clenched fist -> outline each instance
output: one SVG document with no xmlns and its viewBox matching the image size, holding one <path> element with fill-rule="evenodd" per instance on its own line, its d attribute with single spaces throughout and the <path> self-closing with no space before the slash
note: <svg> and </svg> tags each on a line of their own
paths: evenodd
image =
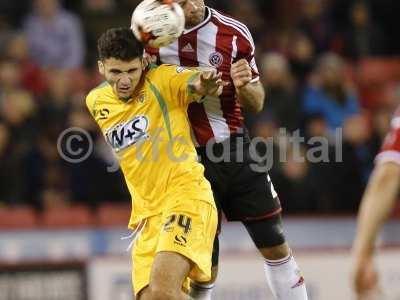
<svg viewBox="0 0 400 300">
<path fill-rule="evenodd" d="M 252 70 L 248 62 L 244 59 L 241 59 L 236 62 L 232 64 L 230 74 L 234 85 L 236 89 L 240 88 L 244 86 L 252 80 Z"/>
</svg>

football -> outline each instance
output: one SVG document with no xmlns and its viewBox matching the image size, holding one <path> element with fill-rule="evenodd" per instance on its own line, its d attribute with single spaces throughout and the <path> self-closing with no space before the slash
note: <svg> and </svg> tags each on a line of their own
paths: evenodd
<svg viewBox="0 0 400 300">
<path fill-rule="evenodd" d="M 182 33 L 184 29 L 185 21 L 184 13 L 182 9 L 178 4 L 173 2 L 173 0 L 144 0 L 136 7 L 132 15 L 131 24 L 131 28 L 136 38 L 148 46 L 157 48 L 167 46 L 176 40 Z"/>
</svg>

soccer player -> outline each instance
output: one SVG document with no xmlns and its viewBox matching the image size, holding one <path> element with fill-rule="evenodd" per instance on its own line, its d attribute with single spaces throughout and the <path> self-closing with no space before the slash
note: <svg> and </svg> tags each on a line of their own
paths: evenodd
<svg viewBox="0 0 400 300">
<path fill-rule="evenodd" d="M 371 176 L 360 206 L 358 221 L 357 231 L 353 246 L 353 286 L 356 293 L 360 299 L 367 299 L 371 293 L 377 292 L 378 278 L 376 270 L 373 262 L 374 246 L 377 235 L 381 227 L 388 218 L 397 198 L 400 185 L 400 106 L 391 122 L 391 131 L 387 136 L 384 141 L 381 152 L 377 156 L 375 162 L 375 167 Z"/>
<path fill-rule="evenodd" d="M 107 30 L 98 41 L 99 71 L 107 80 L 89 93 L 86 100 L 88 109 L 104 134 L 106 140 L 113 149 L 120 163 L 127 185 L 132 196 L 132 211 L 129 226 L 140 231 L 132 251 L 134 288 L 137 299 L 179 300 L 189 298 L 182 291 L 184 281 L 188 277 L 196 281 L 208 281 L 211 277 L 211 263 L 212 247 L 217 225 L 217 213 L 209 182 L 205 179 L 203 166 L 197 162 L 197 153 L 190 137 L 190 127 L 187 117 L 187 108 L 190 102 L 201 99 L 205 95 L 217 95 L 224 84 L 219 73 L 192 71 L 172 65 L 153 66 L 148 71 L 143 68 L 143 47 L 135 38 L 131 30 L 121 28 Z"/>
<path fill-rule="evenodd" d="M 229 221 L 242 221 L 253 241 L 265 259 L 264 265 L 268 284 L 275 297 L 281 300 L 302 300 L 307 299 L 305 284 L 283 234 L 280 203 L 267 171 L 257 172 L 251 166 L 256 163 L 250 155 L 250 140 L 243 126 L 242 108 L 252 112 L 259 112 L 264 106 L 264 89 L 260 82 L 254 55 L 255 48 L 251 34 L 245 25 L 205 5 L 203 0 L 176 0 L 184 10 L 186 19 L 185 30 L 179 39 L 170 45 L 159 49 L 146 49 L 148 54 L 156 56 L 160 63 L 180 64 L 180 66 L 216 69 L 223 74 L 223 79 L 232 83 L 224 87 L 222 94 L 218 97 L 210 97 L 202 104 L 191 104 L 188 111 L 198 152 L 205 167 L 205 175 L 211 184 L 217 206 L 222 210 Z M 192 297 L 196 299 L 211 299 L 212 282 L 206 285 L 193 282 L 192 287 Z M 230 147 L 229 156 L 218 162 L 207 156 L 206 145 L 211 141 L 216 141 L 213 147 L 214 155 L 220 157 L 226 147 Z M 215 280 L 218 262 L 218 238 L 214 243 L 213 265 L 213 280 Z M 244 140 L 244 147 L 236 146 Z M 240 157 L 245 157 L 242 162 Z"/>
</svg>

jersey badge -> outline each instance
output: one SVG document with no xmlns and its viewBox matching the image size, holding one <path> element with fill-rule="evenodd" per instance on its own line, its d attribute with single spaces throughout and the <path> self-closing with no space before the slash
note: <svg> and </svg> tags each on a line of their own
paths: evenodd
<svg viewBox="0 0 400 300">
<path fill-rule="evenodd" d="M 220 67 L 222 65 L 223 61 L 223 57 L 221 53 L 217 52 L 213 52 L 209 57 L 209 61 L 212 66 L 216 67 Z"/>
</svg>

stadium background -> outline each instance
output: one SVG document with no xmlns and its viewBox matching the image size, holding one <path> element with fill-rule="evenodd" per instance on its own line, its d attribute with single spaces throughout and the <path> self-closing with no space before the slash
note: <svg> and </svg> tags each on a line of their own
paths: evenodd
<svg viewBox="0 0 400 300">
<path fill-rule="evenodd" d="M 51 299 L 130 299 L 130 256 L 125 250 L 130 241 L 121 241 L 120 237 L 127 234 L 126 225 L 130 210 L 130 199 L 109 151 L 84 107 L 84 94 L 100 81 L 96 68 L 95 44 L 99 34 L 109 27 L 128 26 L 131 13 L 138 1 L 126 0 L 80 0 L 60 1 L 60 6 L 54 6 L 57 0 L 9 1 L 1 0 L 0 5 L 0 300 Z M 373 165 L 373 160 L 388 129 L 391 115 L 400 102 L 400 40 L 398 36 L 399 20 L 396 0 L 355 1 L 335 0 L 228 0 L 206 1 L 207 4 L 236 17 L 248 26 L 255 40 L 257 61 L 267 93 L 265 109 L 257 116 L 248 115 L 246 121 L 253 135 L 266 138 L 281 135 L 280 128 L 286 128 L 286 136 L 298 130 L 307 142 L 313 137 L 325 137 L 328 142 L 328 162 L 300 162 L 294 159 L 294 149 L 289 144 L 274 138 L 273 153 L 287 152 L 287 159 L 284 163 L 275 155 L 271 176 L 283 204 L 287 236 L 306 276 L 311 300 L 352 299 L 348 279 L 350 267 L 349 249 L 354 233 L 357 208 Z M 260 260 L 240 224 L 225 224 L 222 239 L 222 269 L 213 299 L 266 299 L 267 291 Z M 400 299 L 400 270 L 393 261 L 400 261 L 400 225 L 395 216 L 381 235 L 382 250 L 379 264 L 383 271 L 383 285 L 388 287 L 387 299 Z M 74 148 L 91 154 L 83 160 L 82 155 L 61 157 L 66 145 L 59 143 L 61 134 L 73 136 L 79 131 L 64 131 L 72 127 L 84 129 L 91 139 L 75 140 Z M 319 91 L 328 81 L 335 82 L 334 98 L 342 104 L 342 110 L 334 110 L 326 101 L 326 90 Z M 332 140 L 336 128 L 343 129 L 339 145 Z M 304 154 L 315 144 L 304 142 L 299 151 Z M 342 162 L 333 160 L 337 146 L 342 152 Z"/>
</svg>

